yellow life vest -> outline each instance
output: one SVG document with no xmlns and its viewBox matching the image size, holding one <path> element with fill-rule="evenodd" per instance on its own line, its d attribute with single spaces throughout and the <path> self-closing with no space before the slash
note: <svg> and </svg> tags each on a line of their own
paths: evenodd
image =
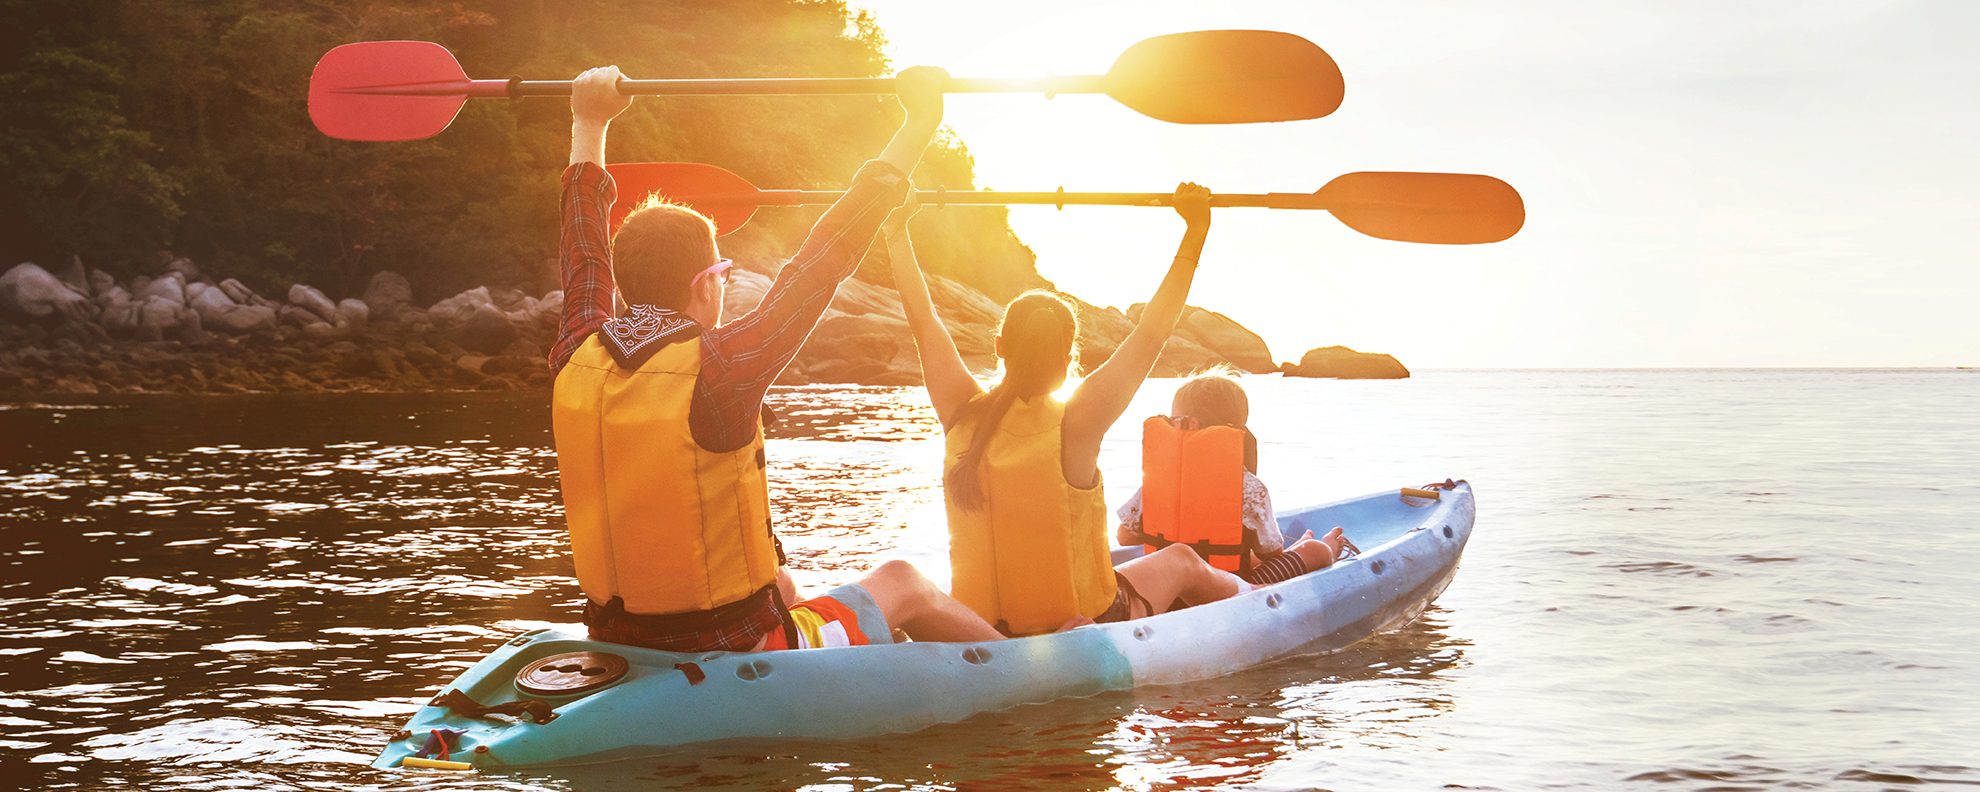
<svg viewBox="0 0 1980 792">
<path fill-rule="evenodd" d="M 602 605 L 619 596 L 631 614 L 674 614 L 708 610 L 742 600 L 775 581 L 778 563 L 769 523 L 761 427 L 747 446 L 724 454 L 703 450 L 689 429 L 690 405 L 701 363 L 699 341 L 668 344 L 635 370 L 619 367 L 596 334 L 583 343 L 556 378 L 553 393 L 553 431 L 576 575 L 587 598 Z"/>
<path fill-rule="evenodd" d="M 1098 474 L 1090 488 L 1077 488 L 1067 483 L 1061 459 L 1061 429 L 1066 403 L 1050 396 L 1013 402 L 990 440 L 981 461 L 986 503 L 978 510 L 963 510 L 950 497 L 947 509 L 950 530 L 953 595 L 985 619 L 1016 636 L 1049 632 L 1076 616 L 1098 617 L 1112 604 L 1117 592 L 1107 536 L 1107 511 Z M 946 434 L 946 471 L 968 449 L 982 416 L 975 402 Z"/>
<path fill-rule="evenodd" d="M 1249 570 L 1247 553 L 1256 543 L 1243 524 L 1244 430 L 1226 426 L 1197 427 L 1194 420 L 1153 416 L 1144 421 L 1143 452 L 1142 518 L 1141 531 L 1149 553 L 1169 544 L 1189 544 L 1216 568 L 1234 572 Z"/>
</svg>

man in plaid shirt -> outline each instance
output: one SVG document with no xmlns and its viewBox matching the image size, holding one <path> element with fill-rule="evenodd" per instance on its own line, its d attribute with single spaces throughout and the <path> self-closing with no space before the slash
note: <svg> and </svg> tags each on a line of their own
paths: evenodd
<svg viewBox="0 0 1980 792">
<path fill-rule="evenodd" d="M 608 227 L 616 188 L 603 166 L 606 127 L 631 101 L 617 90 L 617 67 L 587 70 L 574 82 L 572 155 L 563 177 L 561 265 L 565 299 L 561 331 L 550 353 L 560 471 L 579 582 L 588 594 L 584 617 L 594 639 L 673 651 L 747 650 L 890 642 L 893 626 L 925 640 L 996 640 L 996 630 L 901 561 L 887 562 L 857 583 L 798 603 L 781 555 L 765 561 L 759 509 L 768 510 L 761 469 L 760 413 L 766 391 L 797 353 L 891 209 L 903 202 L 911 172 L 941 122 L 944 72 L 912 68 L 896 77 L 906 120 L 880 156 L 860 169 L 845 195 L 822 216 L 756 307 L 730 322 L 721 321 L 730 262 L 717 254 L 713 224 L 691 208 L 649 199 L 624 219 L 615 237 Z M 684 415 L 660 414 L 681 409 L 662 379 L 631 374 L 693 373 Z M 676 438 L 684 425 L 694 447 L 681 452 L 655 451 L 665 439 L 628 435 L 627 425 Z M 760 582 L 773 562 L 776 581 L 739 598 L 714 593 Z M 734 458 L 755 446 L 755 472 L 732 473 Z M 655 397 L 628 404 L 627 391 L 650 386 Z M 705 607 L 654 609 L 652 603 L 700 601 Z M 655 481 L 660 474 L 690 481 Z"/>
</svg>

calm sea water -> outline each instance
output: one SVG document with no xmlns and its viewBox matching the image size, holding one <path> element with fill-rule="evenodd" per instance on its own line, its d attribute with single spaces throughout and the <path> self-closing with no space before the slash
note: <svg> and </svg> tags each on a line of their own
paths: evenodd
<svg viewBox="0 0 1980 792">
<path fill-rule="evenodd" d="M 499 642 L 523 629 L 577 619 L 542 398 L 474 395 L 166 398 L 0 408 L 0 783 L 49 788 L 949 788 L 953 787 L 1374 789 L 1879 788 L 1980 781 L 1980 375 L 1961 371 L 1585 371 L 1579 372 L 1431 372 L 1400 382 L 1250 380 L 1264 476 L 1284 506 L 1458 476 L 1478 487 L 1479 521 L 1456 581 L 1422 620 L 1336 655 L 1300 658 L 1210 682 L 1028 707 L 871 743 L 722 744 L 640 761 L 546 773 L 434 778 L 371 770 L 364 763 L 422 699 Z M 773 500 L 802 585 L 844 583 L 878 560 L 901 555 L 946 578 L 936 428 L 919 390 L 865 388 L 786 390 L 773 400 L 784 417 L 771 442 Z M 1125 420 L 1102 452 L 1110 502 L 1124 500 L 1137 477 L 1137 422 Z M 1163 411 L 1173 383 L 1150 382 L 1129 418 Z"/>
</svg>

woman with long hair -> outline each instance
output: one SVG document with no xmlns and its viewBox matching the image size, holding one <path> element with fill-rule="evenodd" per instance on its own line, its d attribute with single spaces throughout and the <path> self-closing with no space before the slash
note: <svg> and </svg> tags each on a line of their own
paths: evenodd
<svg viewBox="0 0 1980 792">
<path fill-rule="evenodd" d="M 1188 547 L 1175 545 L 1112 568 L 1106 507 L 1097 463 L 1102 438 L 1130 403 L 1180 319 L 1210 224 L 1209 190 L 1189 182 L 1178 186 L 1173 203 L 1187 227 L 1173 264 L 1133 330 L 1107 360 L 1062 398 L 1059 394 L 1075 361 L 1079 322 L 1073 305 L 1044 290 L 1024 293 L 1007 305 L 994 343 L 1004 376 L 987 390 L 972 375 L 936 313 L 905 227 L 917 206 L 910 201 L 881 225 L 887 252 L 919 353 L 926 386 L 947 438 L 945 489 L 950 533 L 954 596 L 1008 635 L 1030 635 L 1092 622 L 1119 621 L 1161 613 L 1177 601 L 1196 605 L 1249 591 L 1250 583 L 1211 566 Z"/>
</svg>

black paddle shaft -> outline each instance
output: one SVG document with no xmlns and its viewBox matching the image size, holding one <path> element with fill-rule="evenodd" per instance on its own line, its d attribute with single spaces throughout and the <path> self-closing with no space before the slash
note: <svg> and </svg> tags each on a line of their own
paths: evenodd
<svg viewBox="0 0 1980 792">
<path fill-rule="evenodd" d="M 628 95 L 872 95 L 896 93 L 896 79 L 892 77 L 857 77 L 849 78 L 635 79 L 622 79 L 617 83 L 620 94 Z M 1107 93 L 1109 89 L 1105 76 L 1050 76 L 1030 78 L 949 78 L 943 89 L 945 93 L 1042 93 L 1048 95 L 1082 93 Z M 481 96 L 508 96 L 514 98 L 538 96 L 569 96 L 572 89 L 572 80 L 542 81 L 513 79 L 509 80 L 473 80 L 467 94 Z"/>
</svg>

